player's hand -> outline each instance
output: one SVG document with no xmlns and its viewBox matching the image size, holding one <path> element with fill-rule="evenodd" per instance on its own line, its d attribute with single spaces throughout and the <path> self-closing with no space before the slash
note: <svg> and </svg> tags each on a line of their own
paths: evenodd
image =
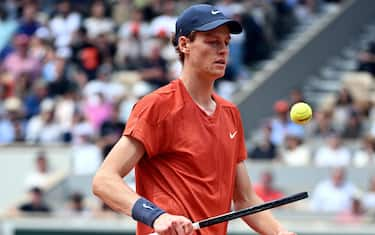
<svg viewBox="0 0 375 235">
<path fill-rule="evenodd" d="M 167 213 L 163 213 L 165 214 L 160 215 L 155 221 L 153 225 L 154 230 L 160 235 L 189 235 L 193 234 L 193 227 L 192 223 L 188 218 L 181 216 L 172 215 Z"/>
</svg>

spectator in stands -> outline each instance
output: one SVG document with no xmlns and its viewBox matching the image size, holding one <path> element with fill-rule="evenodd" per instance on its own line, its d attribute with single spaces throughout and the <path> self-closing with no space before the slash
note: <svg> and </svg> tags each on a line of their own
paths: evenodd
<svg viewBox="0 0 375 235">
<path fill-rule="evenodd" d="M 74 33 L 79 27 L 81 23 L 81 14 L 77 13 L 72 10 L 70 0 L 59 0 L 57 4 L 57 8 L 49 22 L 49 28 L 52 34 L 55 39 L 55 46 L 58 48 L 65 48 L 69 46 L 71 42 Z"/>
<path fill-rule="evenodd" d="M 304 131 L 303 127 L 292 122 L 289 118 L 289 104 L 287 101 L 283 100 L 279 100 L 274 103 L 274 109 L 275 115 L 276 116 L 271 119 L 271 141 L 278 146 L 282 145 L 284 141 L 285 136 L 288 130 L 292 130 L 292 128 L 295 133 L 299 133 L 302 136 L 304 136 Z"/>
<path fill-rule="evenodd" d="M 269 42 L 266 38 L 266 35 L 263 28 L 251 13 L 252 11 L 252 5 L 249 10 L 244 13 L 241 17 L 245 35 L 244 43 L 243 60 L 247 65 L 253 65 L 257 62 L 264 59 L 268 58 L 271 50 L 271 46 Z M 271 31 L 274 32 L 274 29 Z M 259 12 L 262 13 L 262 11 Z M 264 3 L 267 4 L 269 3 Z"/>
<path fill-rule="evenodd" d="M 100 135 L 102 142 L 103 157 L 107 155 L 112 148 L 113 146 L 121 136 L 123 132 L 125 125 L 125 123 L 124 123 L 119 120 L 119 107 L 115 106 L 111 115 L 108 119 L 103 122 L 100 128 Z"/>
<path fill-rule="evenodd" d="M 145 58 L 143 59 L 142 64 L 139 70 L 143 81 L 147 82 L 153 90 L 169 83 L 167 72 L 167 62 L 161 55 L 161 48 L 160 41 L 156 40 L 154 41 L 150 41 L 150 50 L 147 54 Z"/>
<path fill-rule="evenodd" d="M 145 43 L 150 35 L 151 35 L 149 27 L 147 23 L 143 21 L 143 13 L 140 9 L 134 8 L 131 14 L 131 19 L 128 21 L 123 23 L 120 27 L 118 34 L 119 41 L 117 46 L 118 48 L 116 56 L 116 61 L 119 67 L 131 70 L 133 70 L 140 67 L 140 62 L 144 52 Z"/>
<path fill-rule="evenodd" d="M 15 20 L 8 16 L 7 12 L 5 10 L 3 5 L 0 5 L 0 32 L 2 32 L 2 36 L 0 38 L 0 62 L 2 61 L 8 52 L 6 51 L 11 49 L 9 48 L 5 49 L 13 33 L 16 29 L 18 25 L 16 20 Z"/>
<path fill-rule="evenodd" d="M 34 35 L 34 34 L 41 25 L 36 19 L 38 7 L 36 3 L 37 2 L 30 2 L 23 6 L 22 11 L 22 16 L 20 20 L 19 21 L 19 25 L 17 31 L 19 33 L 25 34 L 29 36 L 30 37 Z"/>
<path fill-rule="evenodd" d="M 70 194 L 67 206 L 66 206 L 62 212 L 62 215 L 65 216 L 90 216 L 91 214 L 91 212 L 89 208 L 85 205 L 84 196 L 82 193 L 78 192 L 72 192 L 74 193 Z"/>
<path fill-rule="evenodd" d="M 275 200 L 280 198 L 284 196 L 284 194 L 281 190 L 277 189 L 274 185 L 273 176 L 272 172 L 267 170 L 262 172 L 260 178 L 259 182 L 254 184 L 254 189 L 257 194 L 262 200 L 267 201 Z"/>
<path fill-rule="evenodd" d="M 286 136 L 285 138 L 285 142 L 283 146 L 280 151 L 282 162 L 289 166 L 305 166 L 311 163 L 311 152 L 308 146 L 306 146 L 303 142 L 303 137 L 302 135 L 301 137 L 299 133 L 294 133 L 293 131 L 289 131 Z"/>
<path fill-rule="evenodd" d="M 332 123 L 333 123 L 332 110 L 328 109 L 322 110 L 317 109 L 314 113 L 314 118 L 309 126 L 309 134 L 307 134 L 311 137 L 317 138 L 324 139 L 331 135 L 334 132 L 336 132 L 336 130 Z"/>
<path fill-rule="evenodd" d="M 363 167 L 370 166 L 375 164 L 375 137 L 374 137 L 370 135 L 366 135 L 368 136 L 364 136 L 361 140 L 362 144 L 361 148 L 354 151 L 353 161 L 353 165 L 356 167 Z"/>
<path fill-rule="evenodd" d="M 23 120 L 24 116 L 24 109 L 23 104 L 21 99 L 16 96 L 13 96 L 6 98 L 3 104 L 5 110 L 6 116 L 10 122 L 13 128 L 13 142 L 20 141 L 20 142 L 24 141 L 24 135 L 25 131 L 24 128 L 24 124 L 25 124 Z"/>
<path fill-rule="evenodd" d="M 31 88 L 29 92 L 26 96 L 24 100 L 25 107 L 25 111 L 26 119 L 30 119 L 33 116 L 37 115 L 40 111 L 40 105 L 43 99 L 47 98 L 48 91 L 47 90 L 47 83 L 42 80 L 38 80 L 33 83 Z"/>
<path fill-rule="evenodd" d="M 305 102 L 304 94 L 303 94 L 302 90 L 301 90 L 297 88 L 293 89 L 292 90 L 289 94 L 289 98 L 291 106 L 292 105 L 299 102 Z"/>
<path fill-rule="evenodd" d="M 162 10 L 161 14 L 153 18 L 150 23 L 150 31 L 152 36 L 159 37 L 165 37 L 169 38 L 175 30 L 175 24 L 177 19 L 176 12 L 176 5 L 175 1 L 171 0 L 167 0 L 163 2 L 161 9 Z"/>
<path fill-rule="evenodd" d="M 333 122 L 337 128 L 341 131 L 343 130 L 345 126 L 349 119 L 350 114 L 353 108 L 354 103 L 354 99 L 352 95 L 348 89 L 344 88 L 343 88 L 338 91 L 336 98 L 335 105 L 332 112 L 332 116 Z"/>
<path fill-rule="evenodd" d="M 95 129 L 95 130 L 99 130 L 100 127 L 104 121 L 108 119 L 113 111 L 113 108 L 111 103 L 106 100 L 103 93 L 99 92 L 94 95 L 89 97 L 86 97 L 84 101 L 82 106 L 82 110 L 84 114 L 88 120 Z"/>
<path fill-rule="evenodd" d="M 330 178 L 320 181 L 316 186 L 313 191 L 310 203 L 311 208 L 313 211 L 338 213 L 350 210 L 352 203 L 352 199 L 357 192 L 357 188 L 346 178 L 346 169 L 342 167 L 338 168 L 334 168 L 330 173 Z"/>
<path fill-rule="evenodd" d="M 85 72 L 88 80 L 92 80 L 97 78 L 97 73 L 96 75 L 97 70 L 102 62 L 102 57 L 99 49 L 94 43 L 87 35 L 87 30 L 85 27 L 81 27 L 75 31 L 72 36 L 71 49 L 72 47 L 72 59 L 74 63 L 78 66 L 78 68 Z"/>
<path fill-rule="evenodd" d="M 74 145 L 83 143 L 85 140 L 85 136 L 95 137 L 97 136 L 97 132 L 93 126 L 82 112 L 78 109 L 74 112 L 73 118 L 73 122 L 71 130 L 72 144 Z"/>
<path fill-rule="evenodd" d="M 296 17 L 300 23 L 310 23 L 316 16 L 319 6 L 318 8 L 319 3 L 317 1 L 313 0 L 301 0 L 297 1 L 288 1 L 291 2 L 297 2 L 297 6 L 295 8 L 295 13 Z"/>
<path fill-rule="evenodd" d="M 37 187 L 43 190 L 46 190 L 49 184 L 51 178 L 51 173 L 49 169 L 47 156 L 45 151 L 41 150 L 41 151 L 37 152 L 36 156 L 34 159 L 35 168 L 25 177 L 25 185 L 27 190 L 31 189 L 32 188 Z"/>
<path fill-rule="evenodd" d="M 0 139 L 0 145 L 9 144 L 13 142 L 15 138 L 15 128 L 9 118 L 8 113 L 4 108 L 0 106 L 0 134 L 1 132 Z"/>
<path fill-rule="evenodd" d="M 350 139 L 352 140 L 357 139 L 362 136 L 363 132 L 363 124 L 362 119 L 360 115 L 357 111 L 352 110 L 349 115 L 349 117 L 346 123 L 345 124 L 342 132 L 341 135 L 343 139 Z"/>
<path fill-rule="evenodd" d="M 117 45 L 113 38 L 108 34 L 101 33 L 96 37 L 93 39 L 93 43 L 98 47 L 101 62 L 99 68 L 103 67 L 107 67 L 110 72 L 114 67 L 114 57 L 116 53 L 117 47 Z"/>
<path fill-rule="evenodd" d="M 276 160 L 278 156 L 277 147 L 271 140 L 271 131 L 272 133 L 271 127 L 268 123 L 262 127 L 262 132 L 261 136 L 258 141 L 255 141 L 255 147 L 249 152 L 248 157 L 253 160 L 267 161 Z"/>
<path fill-rule="evenodd" d="M 18 210 L 22 213 L 49 213 L 51 212 L 51 208 L 44 202 L 43 197 L 43 190 L 37 187 L 33 187 L 30 191 L 30 201 L 26 202 L 27 203 L 21 204 L 18 208 Z"/>
<path fill-rule="evenodd" d="M 363 197 L 362 196 L 363 205 L 366 211 L 374 215 L 375 213 L 375 175 L 374 175 L 370 178 L 369 182 L 369 186 L 367 191 L 365 191 Z"/>
<path fill-rule="evenodd" d="M 369 45 L 368 49 L 359 53 L 358 60 L 359 65 L 358 68 L 359 71 L 364 71 L 368 72 L 372 74 L 372 76 L 375 76 L 375 41 L 372 41 Z"/>
<path fill-rule="evenodd" d="M 90 10 L 90 16 L 83 21 L 83 26 L 87 29 L 88 37 L 92 39 L 96 38 L 97 37 L 102 34 L 108 34 L 110 35 L 114 33 L 114 29 L 115 25 L 113 20 L 106 15 L 107 11 L 106 6 L 104 1 L 100 0 L 95 0 L 94 2 L 93 0 Z"/>
<path fill-rule="evenodd" d="M 337 222 L 345 224 L 359 224 L 363 222 L 364 222 L 365 211 L 363 207 L 363 204 L 360 197 L 358 196 L 353 196 L 351 199 L 350 203 L 350 207 L 349 209 L 339 213 L 336 218 Z"/>
<path fill-rule="evenodd" d="M 55 104 L 53 100 L 49 99 L 45 99 L 41 104 L 41 110 L 40 114 L 31 118 L 28 122 L 26 128 L 26 141 L 29 143 L 35 144 L 37 143 L 42 144 L 61 143 L 63 139 L 63 128 L 56 122 L 54 118 L 54 114 Z"/>
<path fill-rule="evenodd" d="M 134 5 L 134 1 L 128 0 L 119 0 L 112 3 L 111 4 L 111 15 L 116 25 L 121 25 L 126 22 L 130 20 L 132 14 L 135 7 Z"/>
<path fill-rule="evenodd" d="M 108 67 L 103 64 L 99 69 L 97 74 L 98 74 L 97 78 L 93 80 L 89 81 L 84 85 L 82 89 L 82 93 L 86 99 L 94 96 L 99 93 L 103 94 L 104 98 L 107 102 L 114 103 L 118 102 L 121 98 L 126 93 L 124 85 L 111 79 L 111 74 L 112 70 Z"/>
<path fill-rule="evenodd" d="M 56 121 L 62 129 L 64 137 L 63 136 L 63 141 L 67 143 L 71 142 L 72 139 L 70 131 L 72 127 L 73 123 L 74 114 L 79 105 L 77 101 L 77 90 L 79 89 L 71 87 L 56 100 L 55 108 L 54 117 Z"/>
<path fill-rule="evenodd" d="M 14 51 L 7 55 L 0 67 L 7 73 L 11 76 L 11 81 L 16 84 L 19 80 L 21 75 L 25 74 L 29 75 L 31 79 L 35 79 L 41 68 L 39 61 L 35 58 L 30 55 L 29 51 L 30 41 L 30 37 L 25 34 L 16 34 L 13 39 Z"/>
<path fill-rule="evenodd" d="M 346 146 L 342 144 L 342 140 L 338 133 L 331 133 L 331 135 L 325 139 L 326 141 L 319 147 L 318 147 L 314 157 L 314 164 L 319 167 L 330 167 L 349 166 L 351 162 L 351 154 L 350 150 Z"/>
<path fill-rule="evenodd" d="M 285 1 L 276 0 L 272 0 L 271 2 L 273 7 L 275 11 L 275 19 L 274 30 L 276 38 L 280 40 L 284 38 L 287 34 L 289 34 L 296 25 L 297 21 L 294 13 L 293 6 L 292 6 Z"/>
</svg>

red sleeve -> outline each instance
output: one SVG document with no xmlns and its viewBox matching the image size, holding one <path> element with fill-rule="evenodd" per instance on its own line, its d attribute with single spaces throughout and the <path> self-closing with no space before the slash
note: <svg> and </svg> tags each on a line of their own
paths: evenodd
<svg viewBox="0 0 375 235">
<path fill-rule="evenodd" d="M 167 126 L 163 120 L 159 108 L 158 101 L 156 96 L 149 96 L 142 99 L 134 106 L 127 123 L 124 131 L 123 135 L 129 136 L 134 138 L 141 142 L 144 146 L 148 157 L 152 157 L 156 155 L 162 151 L 166 144 L 165 143 L 164 138 L 166 135 L 167 130 Z"/>
<path fill-rule="evenodd" d="M 239 132 L 238 134 L 240 138 L 239 139 L 237 151 L 238 151 L 237 157 L 238 155 L 238 162 L 240 162 L 247 159 L 247 151 L 245 138 L 243 124 L 242 126 L 242 121 L 240 113 L 238 109 L 236 111 L 236 116 L 237 120 L 236 120 Z"/>
</svg>

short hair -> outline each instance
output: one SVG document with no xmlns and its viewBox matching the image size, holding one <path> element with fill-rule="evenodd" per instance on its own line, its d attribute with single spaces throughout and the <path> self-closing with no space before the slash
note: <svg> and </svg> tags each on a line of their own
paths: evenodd
<svg viewBox="0 0 375 235">
<path fill-rule="evenodd" d="M 83 200 L 83 195 L 81 193 L 75 192 L 76 193 L 72 193 L 70 196 L 70 200 L 75 203 L 81 203 Z"/>
<path fill-rule="evenodd" d="M 43 194 L 43 190 L 41 188 L 37 187 L 32 187 L 30 190 L 30 192 L 35 194 L 42 195 Z"/>
<path fill-rule="evenodd" d="M 179 56 L 179 59 L 182 64 L 184 63 L 185 56 L 183 52 L 180 49 L 178 43 L 178 38 L 176 38 L 176 34 L 174 33 L 172 36 L 171 41 L 176 51 Z M 186 36 L 190 41 L 194 41 L 196 35 L 196 31 L 192 31 L 188 36 Z"/>
</svg>

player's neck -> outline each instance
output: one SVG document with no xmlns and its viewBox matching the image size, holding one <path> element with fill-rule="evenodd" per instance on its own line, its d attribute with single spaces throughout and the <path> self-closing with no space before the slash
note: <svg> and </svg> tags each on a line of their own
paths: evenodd
<svg viewBox="0 0 375 235">
<path fill-rule="evenodd" d="M 199 106 L 207 113 L 210 113 L 214 111 L 216 107 L 216 104 L 212 97 L 213 89 L 213 83 L 208 80 L 202 79 L 193 75 L 186 74 L 182 73 L 181 79 L 186 89 L 194 101 Z"/>
</svg>

